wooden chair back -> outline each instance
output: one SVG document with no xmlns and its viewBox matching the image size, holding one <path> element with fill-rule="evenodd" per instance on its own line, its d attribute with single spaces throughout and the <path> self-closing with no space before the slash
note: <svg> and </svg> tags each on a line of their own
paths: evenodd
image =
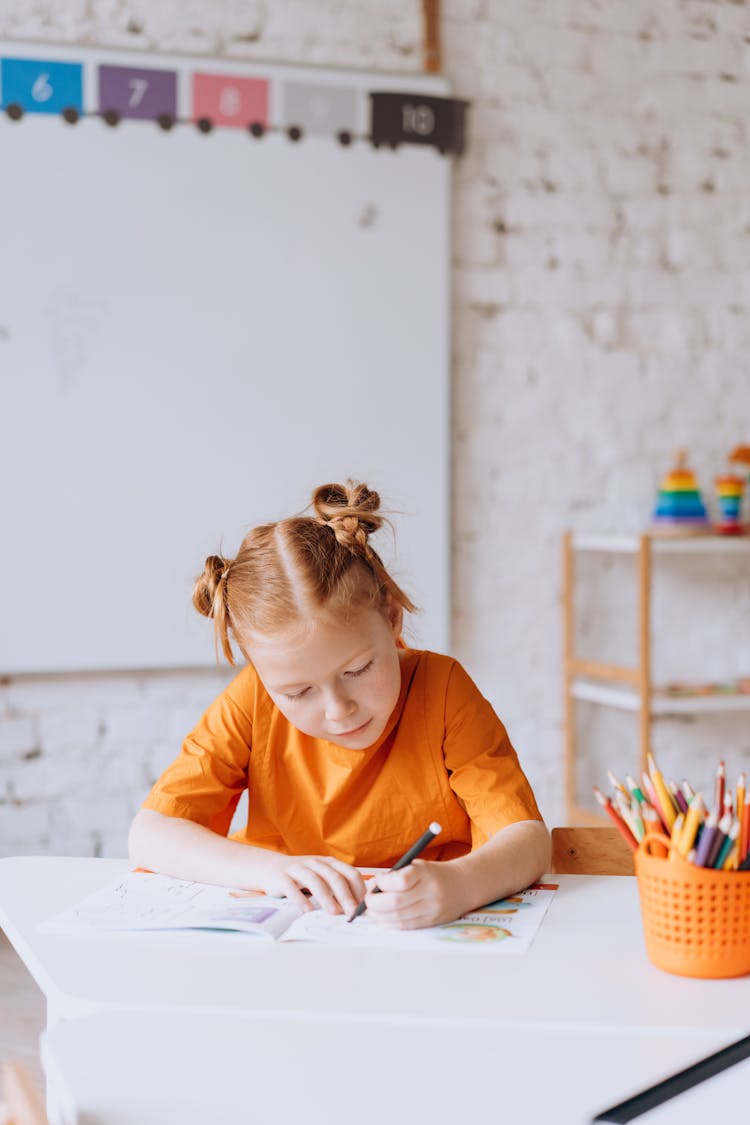
<svg viewBox="0 0 750 1125">
<path fill-rule="evenodd" d="M 552 847 L 552 872 L 559 874 L 619 875 L 634 875 L 633 852 L 615 827 L 604 826 L 600 827 L 565 826 L 553 828 L 551 833 Z"/>
</svg>

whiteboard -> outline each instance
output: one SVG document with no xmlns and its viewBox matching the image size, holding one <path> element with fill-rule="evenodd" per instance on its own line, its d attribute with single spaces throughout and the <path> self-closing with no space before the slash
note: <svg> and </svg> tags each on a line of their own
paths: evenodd
<svg viewBox="0 0 750 1125">
<path fill-rule="evenodd" d="M 185 100 L 190 66 L 268 78 L 272 122 L 286 80 L 340 86 L 360 130 L 349 146 L 311 128 L 296 145 L 280 127 L 255 140 L 246 130 L 217 127 L 205 135 L 185 119 L 166 132 L 152 121 L 122 120 L 114 128 L 92 113 L 69 125 L 59 114 L 25 113 L 20 121 L 0 114 L 0 443 L 2 567 L 0 586 L 0 673 L 205 666 L 214 662 L 212 623 L 199 617 L 190 602 L 193 581 L 209 553 L 233 554 L 251 525 L 300 512 L 316 485 L 353 476 L 376 488 L 394 515 L 395 539 L 382 534 L 373 544 L 423 611 L 413 621 L 411 643 L 445 649 L 449 632 L 449 297 L 451 159 L 428 147 L 375 148 L 366 140 L 368 91 L 394 89 L 445 95 L 443 80 L 260 66 L 148 55 L 138 65 L 167 65 L 178 71 L 178 96 Z M 95 66 L 134 60 L 130 53 L 54 50 L 49 57 L 84 63 L 84 101 L 94 97 Z M 0 49 L 0 56 L 24 54 L 16 43 Z"/>
</svg>

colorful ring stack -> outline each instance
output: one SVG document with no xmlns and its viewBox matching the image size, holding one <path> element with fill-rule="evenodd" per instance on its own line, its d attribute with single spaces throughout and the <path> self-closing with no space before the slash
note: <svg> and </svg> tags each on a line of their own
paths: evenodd
<svg viewBox="0 0 750 1125">
<path fill-rule="evenodd" d="M 652 525 L 654 530 L 662 533 L 685 534 L 692 534 L 710 530 L 710 521 L 692 470 L 686 467 L 684 451 L 677 454 L 675 467 L 665 475 L 658 493 L 656 505 L 652 514 Z"/>
<path fill-rule="evenodd" d="M 717 477 L 715 482 L 716 496 L 720 517 L 715 529 L 718 534 L 727 535 L 738 535 L 744 533 L 740 520 L 740 513 L 745 481 L 740 477 L 731 473 Z"/>
</svg>

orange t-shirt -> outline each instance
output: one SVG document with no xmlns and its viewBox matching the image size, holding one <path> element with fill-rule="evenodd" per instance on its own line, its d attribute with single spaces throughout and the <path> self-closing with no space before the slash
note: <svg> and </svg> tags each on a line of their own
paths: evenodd
<svg viewBox="0 0 750 1125">
<path fill-rule="evenodd" d="M 502 723 L 462 667 L 451 657 L 407 649 L 401 656 L 401 689 L 398 702 L 380 739 L 366 750 L 350 749 L 300 733 L 277 709 L 251 665 L 245 668 L 207 709 L 175 760 L 154 785 L 143 806 L 168 815 L 185 818 L 226 836 L 242 791 L 249 790 L 247 825 L 231 838 L 291 855 L 326 854 L 356 866 L 391 867 L 435 819 L 444 831 L 423 854 L 424 859 L 451 859 L 478 847 L 502 827 L 521 820 L 542 820 L 535 799 Z"/>
</svg>

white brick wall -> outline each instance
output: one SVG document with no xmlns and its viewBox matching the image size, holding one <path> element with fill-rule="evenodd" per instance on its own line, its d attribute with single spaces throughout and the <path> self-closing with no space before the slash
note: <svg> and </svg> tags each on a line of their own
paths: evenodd
<svg viewBox="0 0 750 1125">
<path fill-rule="evenodd" d="M 508 723 L 551 823 L 560 819 L 561 710 L 559 540 L 563 528 L 635 530 L 647 520 L 657 484 L 676 448 L 685 444 L 707 495 L 731 445 L 750 440 L 750 387 L 745 358 L 750 342 L 750 135 L 750 6 L 731 0 L 606 0 L 444 0 L 444 67 L 457 95 L 471 100 L 469 150 L 456 167 L 454 238 L 454 648 Z M 128 820 L 153 777 L 178 749 L 180 738 L 227 677 L 215 674 L 24 678 L 0 685 L 0 850 L 123 854 Z M 235 0 L 169 0 L 42 3 L 37 0 L 0 0 L 0 36 L 400 70 L 420 68 L 420 3 L 275 0 L 272 5 Z M 750 573 L 745 565 L 713 568 L 713 583 L 689 565 L 671 573 L 655 610 L 659 631 L 658 663 L 665 676 L 750 673 Z M 734 770 L 750 762 L 747 722 L 726 718 L 658 724 L 654 746 L 669 766 L 701 784 L 722 751 Z M 625 576 L 607 568 L 589 584 L 600 595 L 585 616 L 585 642 L 592 655 L 608 644 L 628 659 L 630 594 Z M 604 781 L 606 768 L 629 768 L 635 744 L 635 719 L 590 710 L 580 720 L 588 744 L 599 748 L 582 772 L 582 788 Z"/>
</svg>

